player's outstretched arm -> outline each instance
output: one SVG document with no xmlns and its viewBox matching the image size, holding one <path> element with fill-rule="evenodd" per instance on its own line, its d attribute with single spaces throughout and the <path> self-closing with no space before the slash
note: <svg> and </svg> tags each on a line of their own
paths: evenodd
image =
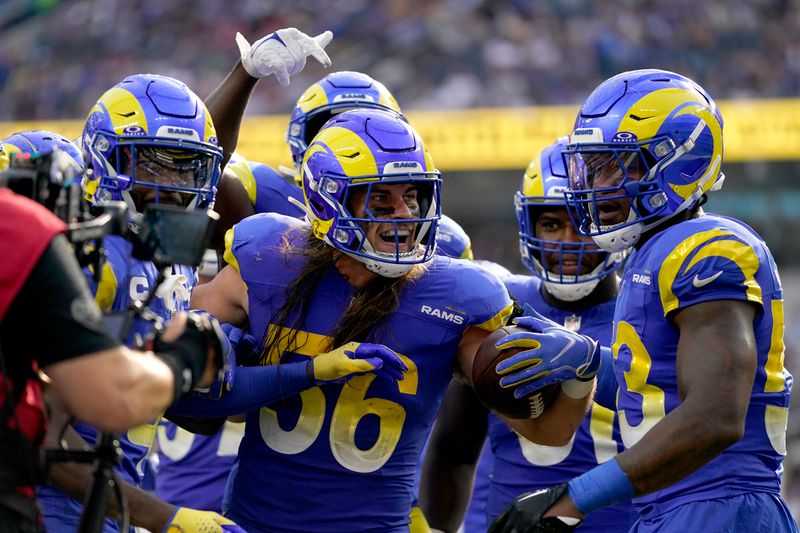
<svg viewBox="0 0 800 533">
<path fill-rule="evenodd" d="M 456 532 L 463 520 L 471 498 L 476 469 L 488 431 L 488 411 L 480 402 L 471 386 L 453 379 L 447 390 L 430 438 L 420 477 L 419 504 L 430 526 L 435 529 L 447 532 Z"/>
<path fill-rule="evenodd" d="M 330 66 L 331 61 L 324 49 L 332 40 L 332 33 L 327 31 L 313 38 L 294 28 L 284 28 L 261 38 L 251 45 L 239 32 L 235 37 L 241 56 L 225 79 L 204 101 L 213 119 L 217 132 L 219 142 L 223 149 L 225 163 L 236 149 L 242 117 L 253 90 L 260 79 L 273 74 L 281 85 L 288 86 L 290 77 L 302 71 L 309 55 L 326 67 Z"/>
</svg>

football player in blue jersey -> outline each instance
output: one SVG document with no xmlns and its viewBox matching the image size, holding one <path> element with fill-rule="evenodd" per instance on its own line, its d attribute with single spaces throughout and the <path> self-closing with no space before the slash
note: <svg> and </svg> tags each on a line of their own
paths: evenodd
<svg viewBox="0 0 800 533">
<path fill-rule="evenodd" d="M 135 75 L 128 77 L 101 96 L 88 115 L 82 136 L 83 151 L 86 155 L 88 172 L 82 183 L 88 201 L 97 207 L 113 199 L 127 203 L 129 231 L 138 231 L 145 204 L 160 203 L 184 206 L 188 209 L 208 209 L 213 201 L 221 157 L 213 124 L 201 100 L 182 83 L 174 79 L 153 75 Z M 192 266 L 170 265 L 163 284 L 155 288 L 159 273 L 155 263 L 132 259 L 132 242 L 123 237 L 111 235 L 104 240 L 105 260 L 99 278 L 87 269 L 87 279 L 101 309 L 107 312 L 127 310 L 135 300 L 146 300 L 151 291 L 157 291 L 148 307 L 161 319 L 168 320 L 179 310 L 188 310 L 189 293 L 196 280 Z M 154 437 L 155 424 L 133 428 L 119 438 L 122 457 L 117 474 L 125 482 L 134 486 L 141 482 L 143 462 Z M 75 531 L 80 521 L 82 504 L 54 487 L 44 486 L 39 492 L 48 531 Z M 163 503 L 143 518 L 132 500 L 134 522 L 151 527 L 184 521 L 184 527 L 196 520 L 208 520 L 223 524 L 232 522 L 210 515 L 195 515 L 187 520 L 185 515 L 196 513 L 190 509 L 178 510 Z M 66 465 L 53 471 L 54 482 L 70 494 L 81 495 L 87 484 L 88 469 L 79 465 Z M 67 433 L 75 445 L 96 442 L 97 431 L 92 427 L 78 421 Z M 144 337 L 153 326 L 143 321 L 136 321 L 128 341 Z M 109 520 L 105 529 L 115 531 L 116 525 Z"/>
<path fill-rule="evenodd" d="M 191 304 L 236 325 L 247 322 L 262 346 L 262 364 L 281 367 L 318 358 L 335 351 L 385 348 L 404 361 L 403 380 L 376 379 L 372 374 L 354 377 L 342 385 L 309 373 L 316 386 L 274 405 L 248 409 L 229 515 L 249 531 L 408 531 L 418 457 L 455 364 L 469 373 L 478 344 L 507 318 L 513 304 L 499 279 L 472 263 L 434 255 L 434 234 L 439 216 L 439 176 L 417 133 L 395 113 L 362 109 L 342 113 L 329 120 L 310 144 L 302 162 L 304 199 L 308 222 L 273 214 L 254 215 L 234 227 L 226 254 L 228 265 L 210 283 L 196 287 Z M 536 439 L 567 442 L 573 428 L 556 427 L 585 409 L 587 401 L 560 397 L 553 408 L 558 418 L 518 422 L 516 428 Z M 226 394 L 208 408 L 230 403 Z"/>
<path fill-rule="evenodd" d="M 619 388 L 617 408 L 625 451 L 617 457 L 562 485 L 519 497 L 494 523 L 490 531 L 570 531 L 578 520 L 609 505 L 632 499 L 641 517 L 631 531 L 798 531 L 780 492 L 788 408 L 792 378 L 783 365 L 783 295 L 775 263 L 764 241 L 742 222 L 701 210 L 707 194 L 722 187 L 723 120 L 715 103 L 705 90 L 684 76 L 661 70 L 638 70 L 619 74 L 599 85 L 582 106 L 565 155 L 569 181 L 567 199 L 580 230 L 608 252 L 633 251 L 624 269 L 614 317 L 613 369 Z M 505 385 L 518 384 L 517 393 L 524 394 L 546 382 L 575 374 L 565 357 L 555 364 L 551 359 L 562 350 L 564 340 L 587 347 L 588 338 L 533 318 L 540 332 L 528 336 L 541 342 L 539 348 L 521 352 L 507 361 L 517 369 L 504 376 Z M 524 367 L 538 362 L 536 370 Z"/>
<path fill-rule="evenodd" d="M 246 199 L 231 195 L 214 208 L 222 213 L 221 228 L 229 227 L 246 217 L 256 213 L 274 213 L 300 218 L 306 215 L 302 209 L 303 193 L 296 181 L 300 162 L 310 141 L 322 126 L 333 114 L 359 107 L 371 107 L 399 113 L 399 107 L 391 94 L 383 85 L 364 74 L 353 72 L 334 72 L 307 88 L 299 98 L 291 117 L 286 136 L 296 166 L 291 169 L 282 169 L 283 175 L 265 164 L 247 160 L 236 153 L 232 153 L 223 174 L 235 177 L 246 193 Z M 159 428 L 158 473 L 155 492 L 166 501 L 217 511 L 221 510 L 224 481 L 233 464 L 241 430 L 239 424 L 229 421 L 214 436 L 194 435 L 170 422 L 162 422 Z M 235 82 L 248 87 L 257 81 L 252 70 L 243 76 L 230 75 L 227 83 Z M 207 253 L 210 269 L 204 269 L 212 278 L 221 262 L 215 252 Z M 225 101 L 212 96 L 210 108 L 217 117 Z M 464 240 L 459 238 L 458 228 L 453 228 L 453 250 Z M 227 185 L 220 193 L 229 194 L 234 187 Z M 237 112 L 244 110 L 242 105 L 236 107 Z"/>
<path fill-rule="evenodd" d="M 452 384 L 432 437 L 431 448 L 436 451 L 428 456 L 423 474 L 422 506 L 432 526 L 443 531 L 455 531 L 461 522 L 478 460 L 493 465 L 485 478 L 475 478 L 476 487 L 488 483 L 488 495 L 483 509 L 468 508 L 482 515 L 482 521 L 473 516 L 465 525 L 465 532 L 486 531 L 488 523 L 518 495 L 566 481 L 613 457 L 621 448 L 618 425 L 613 411 L 594 403 L 575 436 L 566 446 L 554 447 L 534 444 L 515 433 L 495 415 L 489 415 L 468 386 Z M 609 346 L 617 285 L 616 269 L 621 265 L 623 254 L 600 251 L 590 238 L 580 236 L 569 218 L 564 198 L 567 182 L 561 152 L 567 146 L 564 138 L 546 148 L 531 162 L 524 175 L 521 189 L 515 197 L 522 262 L 534 276 L 511 275 L 503 279 L 511 294 L 522 304 L 529 305 L 548 318 Z M 608 508 L 585 521 L 580 530 L 612 532 L 626 530 L 633 522 L 631 505 L 627 503 Z M 479 460 L 488 433 L 489 442 Z"/>
</svg>

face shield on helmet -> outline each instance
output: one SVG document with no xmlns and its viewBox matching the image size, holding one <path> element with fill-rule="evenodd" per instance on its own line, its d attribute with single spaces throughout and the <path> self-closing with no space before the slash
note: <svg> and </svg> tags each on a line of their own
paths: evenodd
<svg viewBox="0 0 800 533">
<path fill-rule="evenodd" d="M 347 71 L 333 72 L 305 90 L 297 102 L 291 116 L 286 136 L 295 166 L 298 185 L 301 185 L 300 167 L 304 154 L 312 140 L 326 122 L 333 116 L 344 111 L 363 108 L 384 110 L 402 115 L 400 108 L 394 97 L 383 84 L 363 73 Z"/>
<path fill-rule="evenodd" d="M 640 70 L 621 74 L 604 82 L 591 94 L 581 109 L 568 145 L 563 153 L 569 179 L 569 189 L 566 196 L 570 211 L 581 233 L 592 237 L 601 248 L 611 251 L 619 251 L 632 247 L 642 234 L 675 215 L 696 206 L 707 192 L 721 188 L 724 176 L 720 170 L 722 159 L 722 118 L 715 103 L 705 91 L 687 78 L 670 72 L 657 70 Z"/>
<path fill-rule="evenodd" d="M 135 75 L 127 78 L 104 94 L 91 110 L 84 127 L 82 143 L 91 172 L 84 182 L 86 198 L 95 205 L 115 200 L 124 200 L 132 213 L 141 213 L 146 203 L 166 203 L 194 208 L 209 208 L 213 202 L 219 177 L 222 154 L 211 118 L 201 100 L 184 84 L 171 78 L 154 75 Z"/>
<path fill-rule="evenodd" d="M 418 134 L 396 114 L 373 110 L 353 110 L 338 115 L 326 123 L 309 148 L 303 161 L 303 185 L 306 212 L 315 235 L 328 244 L 363 263 L 371 271 L 385 277 L 400 277 L 415 265 L 431 261 L 435 251 L 436 229 L 440 215 L 440 177 Z"/>
<path fill-rule="evenodd" d="M 563 138 L 544 149 L 531 163 L 525 173 L 520 191 L 515 194 L 515 205 L 519 228 L 520 251 L 523 264 L 537 277 L 543 280 L 545 289 L 556 298 L 563 301 L 576 301 L 590 294 L 602 279 L 611 274 L 620 266 L 624 258 L 623 254 L 606 252 L 584 237 L 577 235 L 567 214 L 564 196 L 567 184 L 561 152 L 565 147 L 567 139 Z"/>
</svg>

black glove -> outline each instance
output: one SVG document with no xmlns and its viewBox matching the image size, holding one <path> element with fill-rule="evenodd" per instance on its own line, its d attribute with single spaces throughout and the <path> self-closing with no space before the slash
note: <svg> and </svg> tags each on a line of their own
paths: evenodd
<svg viewBox="0 0 800 533">
<path fill-rule="evenodd" d="M 580 521 L 572 525 L 567 524 L 559 517 L 549 517 L 543 518 L 542 515 L 562 496 L 567 492 L 568 483 L 563 483 L 557 486 L 522 495 L 516 498 L 491 524 L 488 533 L 555 533 L 572 532 L 580 525 Z"/>
<path fill-rule="evenodd" d="M 165 342 L 161 339 L 160 335 L 156 337 L 153 348 L 157 355 L 171 367 L 176 380 L 176 397 L 191 390 L 201 377 L 205 368 L 208 357 L 208 347 L 214 352 L 214 363 L 217 374 L 217 379 L 221 380 L 225 377 L 225 373 L 232 368 L 228 356 L 230 349 L 230 344 L 216 319 L 210 314 L 200 311 L 189 311 L 187 315 L 186 329 L 174 342 Z"/>
</svg>

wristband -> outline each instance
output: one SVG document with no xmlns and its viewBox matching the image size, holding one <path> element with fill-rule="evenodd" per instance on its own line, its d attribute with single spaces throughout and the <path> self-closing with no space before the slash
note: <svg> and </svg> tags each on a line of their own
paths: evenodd
<svg viewBox="0 0 800 533">
<path fill-rule="evenodd" d="M 561 383 L 561 389 L 564 394 L 573 399 L 579 400 L 585 398 L 592 390 L 594 383 L 593 379 L 588 380 L 570 379 Z"/>
<path fill-rule="evenodd" d="M 201 375 L 206 365 L 208 342 L 206 333 L 195 328 L 187 327 L 183 334 L 173 342 L 168 343 L 156 341 L 156 356 L 162 359 L 173 371 L 175 378 L 175 392 L 176 398 L 192 389 L 194 383 Z"/>
<path fill-rule="evenodd" d="M 584 514 L 588 514 L 601 508 L 632 499 L 635 493 L 635 489 L 627 476 L 620 466 L 615 458 L 606 462 L 571 480 L 568 484 L 568 492 L 576 507 Z"/>
</svg>

